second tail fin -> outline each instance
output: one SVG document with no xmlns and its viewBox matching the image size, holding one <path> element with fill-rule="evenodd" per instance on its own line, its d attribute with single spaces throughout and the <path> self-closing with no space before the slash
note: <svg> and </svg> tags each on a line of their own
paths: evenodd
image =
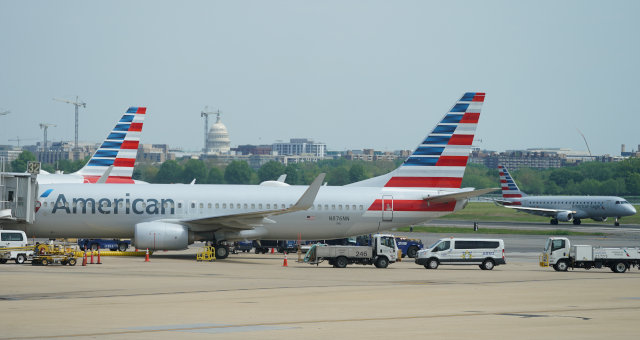
<svg viewBox="0 0 640 340">
<path fill-rule="evenodd" d="M 507 168 L 501 165 L 498 165 L 499 175 L 501 185 L 502 193 L 503 198 L 518 198 L 526 196 L 526 194 L 520 190 L 508 171 Z"/>
</svg>

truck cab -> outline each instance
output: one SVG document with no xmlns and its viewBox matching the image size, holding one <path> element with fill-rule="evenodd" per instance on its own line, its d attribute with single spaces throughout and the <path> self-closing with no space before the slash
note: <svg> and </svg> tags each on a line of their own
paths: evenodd
<svg viewBox="0 0 640 340">
<path fill-rule="evenodd" d="M 374 251 L 375 255 L 379 257 L 384 256 L 388 258 L 389 262 L 393 263 L 397 261 L 398 252 L 398 248 L 395 237 L 392 235 L 381 234 L 377 234 L 372 237 L 375 241 L 374 245 Z"/>
<path fill-rule="evenodd" d="M 546 243 L 543 252 L 540 256 L 540 266 L 544 267 L 553 266 L 553 268 L 559 271 L 564 271 L 569 267 L 570 242 L 568 238 L 562 237 L 549 237 Z"/>
</svg>

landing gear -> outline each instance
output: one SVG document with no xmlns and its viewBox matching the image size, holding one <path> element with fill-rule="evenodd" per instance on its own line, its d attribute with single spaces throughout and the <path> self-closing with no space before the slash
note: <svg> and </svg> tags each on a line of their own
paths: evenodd
<svg viewBox="0 0 640 340">
<path fill-rule="evenodd" d="M 574 218 L 573 220 L 573 224 L 575 225 L 579 225 L 581 224 L 581 220 L 578 218 Z"/>
<path fill-rule="evenodd" d="M 616 217 L 615 219 L 614 226 L 620 226 L 619 219 L 619 217 Z"/>
<path fill-rule="evenodd" d="M 215 248 L 215 253 L 216 259 L 224 259 L 228 257 L 229 253 L 229 249 L 227 245 L 219 242 Z"/>
<path fill-rule="evenodd" d="M 553 225 L 558 225 L 558 219 L 554 218 L 553 217 L 550 221 L 550 224 Z"/>
</svg>

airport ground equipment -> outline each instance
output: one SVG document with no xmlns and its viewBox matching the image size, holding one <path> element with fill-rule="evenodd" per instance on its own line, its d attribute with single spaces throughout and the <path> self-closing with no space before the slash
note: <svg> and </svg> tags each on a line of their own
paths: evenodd
<svg viewBox="0 0 640 340">
<path fill-rule="evenodd" d="M 402 257 L 416 258 L 418 251 L 424 248 L 424 245 L 422 241 L 418 239 L 414 239 L 403 237 L 396 237 L 396 242 L 398 247 L 402 252 Z"/>
<path fill-rule="evenodd" d="M 330 245 L 316 244 L 312 246 L 305 257 L 305 262 L 316 265 L 326 260 L 331 265 L 338 268 L 343 268 L 350 264 L 374 265 L 378 268 L 386 268 L 389 264 L 397 261 L 398 257 L 398 249 L 394 235 L 377 234 L 373 236 L 373 246 L 343 245 Z"/>
<path fill-rule="evenodd" d="M 59 264 L 63 265 L 76 266 L 77 260 L 74 250 L 70 248 L 66 247 L 62 245 L 50 245 L 40 244 L 35 246 L 35 252 L 31 261 L 32 265 L 41 265 L 46 266 L 50 264 Z"/>
<path fill-rule="evenodd" d="M 108 249 L 112 251 L 119 251 L 123 252 L 127 250 L 131 243 L 132 242 L 128 240 L 108 239 L 78 239 L 78 245 L 81 250 L 90 250 L 95 251 L 99 249 Z"/>
<path fill-rule="evenodd" d="M 0 263 L 3 264 L 10 260 L 14 260 L 16 263 L 21 264 L 28 260 L 31 260 L 34 252 L 34 246 L 28 246 L 26 234 L 20 230 L 0 230 Z"/>
<path fill-rule="evenodd" d="M 573 268 L 582 268 L 586 269 L 608 267 L 614 272 L 619 273 L 623 273 L 630 268 L 636 266 L 640 269 L 640 247 L 621 247 L 617 248 L 601 247 L 596 247 L 589 245 L 571 245 L 569 239 L 564 237 L 550 237 L 547 241 L 543 252 L 540 256 L 540 267 L 552 267 L 557 271 L 567 271 L 569 267 Z"/>
<path fill-rule="evenodd" d="M 198 262 L 203 261 L 207 261 L 211 262 L 216 260 L 215 253 L 215 248 L 212 246 L 205 246 L 202 251 L 197 253 L 196 255 L 196 259 Z"/>
<path fill-rule="evenodd" d="M 439 240 L 427 249 L 418 251 L 415 263 L 423 266 L 427 269 L 437 269 L 439 265 L 443 264 L 464 265 L 477 265 L 483 270 L 491 270 L 498 265 L 506 264 L 505 256 L 504 243 L 503 239 L 486 239 L 454 238 L 452 237 Z"/>
</svg>

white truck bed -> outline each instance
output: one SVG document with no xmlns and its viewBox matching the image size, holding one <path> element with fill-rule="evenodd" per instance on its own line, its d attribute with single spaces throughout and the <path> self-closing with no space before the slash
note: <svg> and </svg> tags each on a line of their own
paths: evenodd
<svg viewBox="0 0 640 340">
<path fill-rule="evenodd" d="M 570 257 L 577 261 L 592 261 L 610 259 L 615 259 L 636 260 L 640 259 L 640 248 L 636 247 L 613 248 L 595 247 L 588 245 L 573 245 L 570 249 Z"/>
<path fill-rule="evenodd" d="M 320 246 L 315 248 L 316 250 L 316 257 L 319 258 L 327 257 L 330 258 L 335 258 L 340 256 L 344 256 L 348 258 L 371 258 L 373 255 L 373 247 L 365 246 Z"/>
</svg>

